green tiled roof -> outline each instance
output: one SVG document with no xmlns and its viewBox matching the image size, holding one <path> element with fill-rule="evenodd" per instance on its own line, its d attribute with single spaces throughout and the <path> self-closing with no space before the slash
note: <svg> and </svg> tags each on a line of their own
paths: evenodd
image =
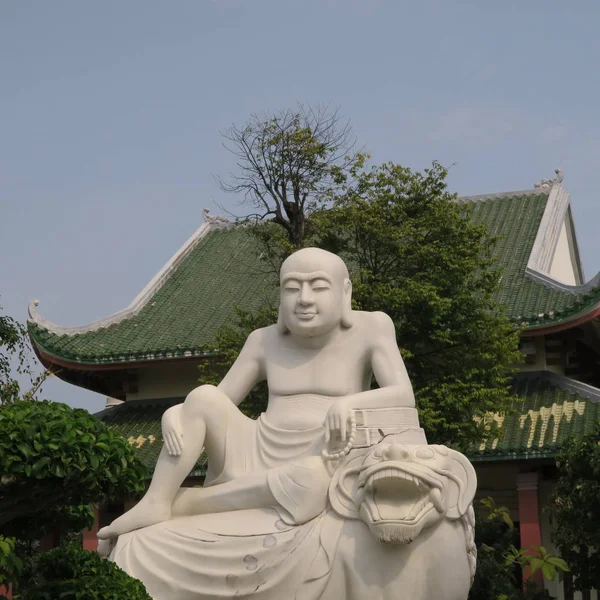
<svg viewBox="0 0 600 600">
<path fill-rule="evenodd" d="M 548 198 L 547 191 L 536 194 L 517 193 L 513 196 L 504 195 L 500 197 L 484 198 L 470 204 L 473 210 L 473 220 L 478 223 L 486 223 L 491 234 L 501 236 L 496 249 L 496 255 L 503 268 L 502 290 L 498 298 L 511 320 L 517 323 L 526 323 L 528 327 L 558 322 L 571 315 L 580 312 L 600 299 L 600 291 L 596 289 L 581 293 L 572 293 L 550 288 L 527 277 L 525 271 Z"/>
<path fill-rule="evenodd" d="M 268 295 L 272 296 L 274 288 L 268 265 L 259 259 L 255 240 L 243 226 L 232 229 L 211 231 L 200 240 L 138 314 L 103 328 L 75 335 L 58 335 L 30 321 L 29 330 L 35 344 L 50 354 L 82 364 L 120 363 L 188 356 L 201 356 L 219 328 L 233 319 L 235 305 L 251 310 L 260 307 Z"/>
<path fill-rule="evenodd" d="M 478 448 L 469 453 L 470 460 L 477 461 L 551 457 L 557 454 L 566 438 L 593 431 L 600 418 L 600 390 L 550 372 L 544 371 L 536 373 L 524 373 L 517 376 L 514 381 L 514 392 L 521 398 L 515 402 L 515 413 L 504 417 L 496 415 L 490 423 L 491 432 L 489 438 Z"/>
<path fill-rule="evenodd" d="M 29 330 L 35 345 L 48 355 L 82 365 L 113 364 L 187 356 L 202 356 L 216 331 L 224 324 L 232 320 L 235 306 L 251 310 L 260 306 L 266 296 L 273 296 L 275 288 L 267 264 L 258 258 L 256 242 L 245 226 L 209 231 L 166 278 L 165 282 L 136 315 L 94 331 L 65 335 L 30 321 Z M 496 252 L 500 263 L 504 266 L 503 289 L 499 298 L 510 318 L 516 323 L 525 323 L 530 327 L 557 323 L 600 301 L 600 290 L 573 293 L 547 287 L 527 277 L 525 270 L 548 198 L 548 192 L 516 192 L 500 196 L 480 197 L 475 201 L 464 199 L 473 208 L 473 221 L 487 224 L 492 234 L 501 236 Z"/>
<path fill-rule="evenodd" d="M 107 409 L 96 415 L 112 429 L 128 440 L 132 446 L 136 455 L 148 469 L 149 474 L 153 473 L 163 442 L 161 431 L 161 419 L 165 410 L 183 401 L 183 397 L 174 399 L 140 400 L 129 401 L 111 408 Z M 191 475 L 202 475 L 206 474 L 207 456 L 202 454 Z"/>
</svg>

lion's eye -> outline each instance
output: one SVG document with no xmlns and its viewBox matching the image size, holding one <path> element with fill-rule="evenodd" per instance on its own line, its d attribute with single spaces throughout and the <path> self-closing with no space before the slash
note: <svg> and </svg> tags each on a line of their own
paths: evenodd
<svg viewBox="0 0 600 600">
<path fill-rule="evenodd" d="M 415 458 L 424 459 L 431 459 L 435 458 L 435 451 L 431 448 L 427 446 L 421 446 L 415 450 Z"/>
</svg>

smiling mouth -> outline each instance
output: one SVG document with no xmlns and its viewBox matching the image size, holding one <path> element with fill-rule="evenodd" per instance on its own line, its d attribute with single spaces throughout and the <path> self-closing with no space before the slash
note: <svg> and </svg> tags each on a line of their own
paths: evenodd
<svg viewBox="0 0 600 600">
<path fill-rule="evenodd" d="M 309 320 L 313 319 L 316 315 L 317 314 L 313 312 L 309 313 L 297 313 L 299 312 L 295 313 L 298 318 L 302 320 Z"/>
</svg>

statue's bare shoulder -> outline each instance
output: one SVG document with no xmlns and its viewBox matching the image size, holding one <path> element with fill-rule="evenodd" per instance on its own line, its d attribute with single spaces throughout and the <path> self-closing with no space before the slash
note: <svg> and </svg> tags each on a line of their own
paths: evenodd
<svg viewBox="0 0 600 600">
<path fill-rule="evenodd" d="M 364 311 L 352 311 L 353 320 L 360 330 L 366 343 L 370 345 L 379 343 L 383 339 L 389 341 L 393 340 L 395 343 L 395 327 L 393 321 L 386 313 L 379 311 L 370 312 Z"/>
<path fill-rule="evenodd" d="M 276 325 L 272 325 L 254 330 L 248 337 L 245 344 L 252 353 L 256 356 L 264 357 L 266 348 L 270 347 L 280 334 L 278 333 Z"/>
</svg>

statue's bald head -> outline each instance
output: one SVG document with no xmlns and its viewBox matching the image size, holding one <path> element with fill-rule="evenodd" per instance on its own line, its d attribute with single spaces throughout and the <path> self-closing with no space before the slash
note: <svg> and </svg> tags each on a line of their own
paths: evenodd
<svg viewBox="0 0 600 600">
<path fill-rule="evenodd" d="M 282 264 L 280 277 L 282 282 L 287 273 L 294 272 L 305 273 L 323 271 L 327 273 L 338 281 L 344 282 L 349 279 L 349 274 L 345 262 L 338 256 L 328 251 L 317 248 L 306 248 L 298 251 L 289 256 Z"/>
<path fill-rule="evenodd" d="M 318 332 L 333 326 L 351 327 L 352 323 L 351 296 L 351 284 L 347 267 L 339 256 L 319 248 L 308 248 L 297 251 L 287 258 L 282 265 L 280 274 L 281 286 L 281 300 L 278 326 L 279 332 L 295 331 L 302 335 L 318 335 Z"/>
</svg>

